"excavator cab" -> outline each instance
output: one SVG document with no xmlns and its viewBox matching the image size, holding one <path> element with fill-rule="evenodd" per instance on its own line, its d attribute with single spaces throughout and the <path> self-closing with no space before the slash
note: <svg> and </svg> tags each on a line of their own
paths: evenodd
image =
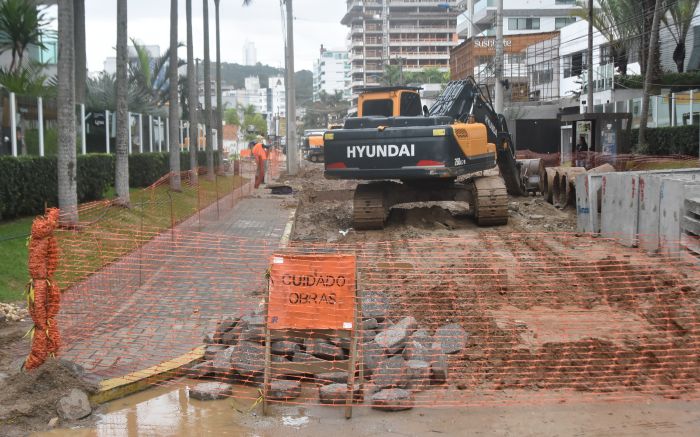
<svg viewBox="0 0 700 437">
<path fill-rule="evenodd" d="M 423 109 L 419 92 L 422 88 L 407 86 L 389 86 L 387 87 L 366 87 L 360 90 L 360 94 L 358 100 L 358 117 L 380 116 L 385 117 L 412 116 L 418 116 L 423 115 Z"/>
</svg>

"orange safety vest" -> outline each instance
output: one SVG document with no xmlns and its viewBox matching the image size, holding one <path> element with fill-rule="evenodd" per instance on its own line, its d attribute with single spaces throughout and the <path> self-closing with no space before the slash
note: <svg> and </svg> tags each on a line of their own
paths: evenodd
<svg viewBox="0 0 700 437">
<path fill-rule="evenodd" d="M 257 143 L 254 147 L 252 152 L 255 157 L 259 157 L 263 160 L 267 160 L 267 154 L 264 148 L 262 143 Z"/>
</svg>

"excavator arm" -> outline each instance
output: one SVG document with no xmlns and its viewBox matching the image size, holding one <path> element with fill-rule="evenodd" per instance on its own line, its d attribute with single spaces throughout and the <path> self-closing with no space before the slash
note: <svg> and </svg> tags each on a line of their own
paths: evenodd
<svg viewBox="0 0 700 437">
<path fill-rule="evenodd" d="M 430 109 L 430 116 L 447 116 L 458 122 L 467 122 L 471 119 L 486 126 L 488 141 L 496 145 L 497 157 L 497 163 L 509 194 L 514 195 L 523 195 L 525 191 L 521 184 L 519 165 L 515 157 L 515 148 L 504 116 L 496 112 L 489 97 L 485 94 L 476 82 L 470 77 L 464 80 L 454 81 L 449 83 L 444 91 Z"/>
</svg>

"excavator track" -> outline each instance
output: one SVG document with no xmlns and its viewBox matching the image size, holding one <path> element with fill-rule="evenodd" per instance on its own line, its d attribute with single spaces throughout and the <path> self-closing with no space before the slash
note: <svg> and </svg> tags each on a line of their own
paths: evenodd
<svg viewBox="0 0 700 437">
<path fill-rule="evenodd" d="M 474 219 L 479 226 L 495 226 L 508 224 L 508 198 L 506 186 L 503 179 L 497 176 L 485 176 L 472 179 L 471 184 L 471 188 L 473 196 L 472 206 L 474 210 Z"/>
<path fill-rule="evenodd" d="M 379 183 L 372 184 L 361 184 L 357 186 L 354 196 L 353 209 L 353 227 L 358 230 L 370 230 L 383 229 L 387 215 L 386 196 L 384 184 Z"/>
</svg>

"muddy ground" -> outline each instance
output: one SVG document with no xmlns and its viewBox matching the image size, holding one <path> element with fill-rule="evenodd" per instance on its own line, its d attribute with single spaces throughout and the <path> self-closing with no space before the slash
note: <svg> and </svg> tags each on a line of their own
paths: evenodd
<svg viewBox="0 0 700 437">
<path fill-rule="evenodd" d="M 492 229 L 480 228 L 474 224 L 468 205 L 457 202 L 416 203 L 396 206 L 392 210 L 385 230 L 357 233 L 352 228 L 352 198 L 357 182 L 353 181 L 323 179 L 323 164 L 307 164 L 295 178 L 285 177 L 280 181 L 293 187 L 299 206 L 292 239 L 301 242 L 329 242 L 346 243 L 381 240 L 444 237 L 476 234 L 490 231 L 515 233 L 522 232 L 576 232 L 576 215 L 573 207 L 559 209 L 548 203 L 541 196 L 511 197 L 509 205 L 510 220 L 508 225 Z"/>
<path fill-rule="evenodd" d="M 511 198 L 509 225 L 482 229 L 472 223 L 468 207 L 454 203 L 393 208 L 386 230 L 358 232 L 351 230 L 352 182 L 323 180 L 321 165 L 312 165 L 287 183 L 295 188 L 299 206 L 292 240 L 297 246 L 353 250 L 357 254 L 363 292 L 379 292 L 392 296 L 391 320 L 410 315 L 417 318 L 420 326 L 433 330 L 444 323 L 459 322 L 470 334 L 467 351 L 450 357 L 451 377 L 449 387 L 461 386 L 466 392 L 483 391 L 487 397 L 503 389 L 521 389 L 533 393 L 559 389 L 573 390 L 590 395 L 613 392 L 623 398 L 635 398 L 639 393 L 673 398 L 696 397 L 700 379 L 700 360 L 696 352 L 700 339 L 700 294 L 697 271 L 674 260 L 660 260 L 634 250 L 575 232 L 576 218 L 573 208 L 559 210 L 538 197 Z M 460 405 L 459 392 L 445 403 Z"/>
<path fill-rule="evenodd" d="M 20 367 L 30 348 L 29 332 L 32 326 L 32 321 L 0 321 L 0 434 L 4 437 L 25 436 L 34 432 L 47 430 L 51 419 L 58 416 L 56 406 L 59 399 L 69 393 L 71 389 L 77 388 L 89 393 L 97 389 L 94 385 L 80 379 L 78 375 L 61 361 L 50 359 L 40 368 L 31 372 L 20 371 Z M 92 417 L 76 422 L 59 421 L 56 425 L 60 426 L 87 425 L 94 423 Z"/>
</svg>

